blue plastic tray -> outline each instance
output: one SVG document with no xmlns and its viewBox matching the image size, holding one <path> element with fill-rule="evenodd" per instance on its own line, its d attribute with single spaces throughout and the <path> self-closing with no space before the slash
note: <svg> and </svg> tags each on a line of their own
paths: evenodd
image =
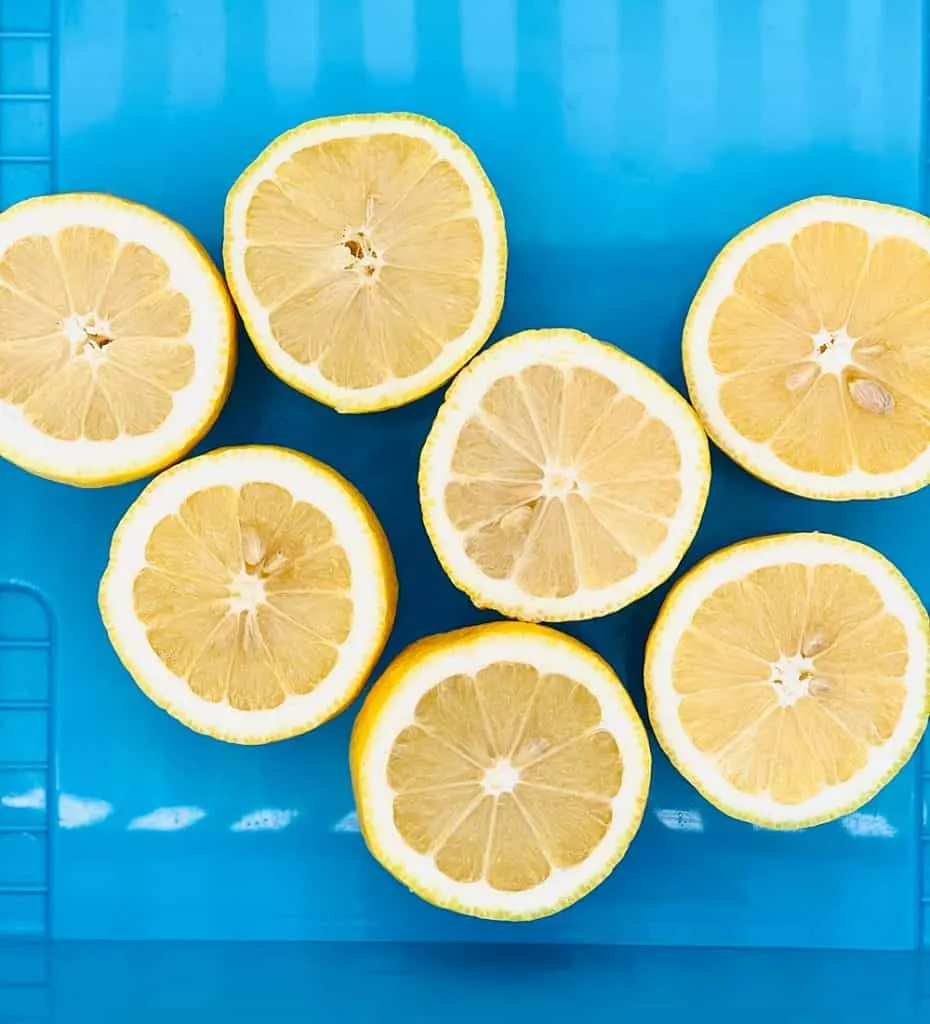
<svg viewBox="0 0 930 1024">
<path fill-rule="evenodd" d="M 868 807 L 836 823 L 792 835 L 757 830 L 714 812 L 658 752 L 647 817 L 626 860 L 597 892 L 555 918 L 519 927 L 475 921 L 432 909 L 397 885 L 365 852 L 354 815 L 345 753 L 353 712 L 302 738 L 258 749 L 232 747 L 192 734 L 147 701 L 120 667 L 98 619 L 95 593 L 112 529 L 142 484 L 88 493 L 38 480 L 5 463 L 0 466 L 0 938 L 0 1021 L 25 1019 L 54 1002 L 65 1020 L 100 997 L 116 1021 L 210 1005 L 222 988 L 232 1008 L 257 1007 L 255 1020 L 277 1020 L 298 1004 L 320 1018 L 404 1020 L 405 999 L 432 1000 L 433 1013 L 411 1020 L 485 1016 L 504 1005 L 538 1020 L 588 990 L 619 1016 L 651 1006 L 672 1016 L 725 998 L 765 1020 L 760 993 L 773 986 L 773 1014 L 794 1005 L 890 1021 L 921 1014 L 918 952 L 930 946 L 928 776 L 917 757 Z M 686 307 L 715 251 L 737 230 L 779 205 L 823 191 L 923 207 L 926 14 L 920 0 L 61 0 L 0 0 L 0 205 L 50 190 L 108 190 L 150 204 L 185 224 L 218 256 L 225 193 L 239 172 L 274 135 L 306 119 L 341 112 L 407 109 L 451 125 L 475 148 L 500 192 L 512 253 L 505 310 L 496 337 L 530 327 L 572 325 L 626 348 L 682 388 L 679 337 Z M 230 404 L 202 447 L 261 441 L 295 446 L 333 464 L 364 490 L 387 528 L 400 569 L 402 601 L 387 657 L 415 638 L 482 618 L 442 575 L 420 523 L 415 484 L 417 456 L 440 397 L 389 413 L 343 418 L 288 389 L 263 368 L 245 338 Z M 895 561 L 928 600 L 930 492 L 879 503 L 822 504 L 778 494 L 715 453 L 711 504 L 686 565 L 723 544 L 771 530 L 828 529 L 871 543 Z M 616 666 L 642 710 L 641 649 L 663 593 L 656 593 L 620 614 L 570 629 Z M 348 941 L 350 946 L 238 946 L 266 940 Z M 80 947 L 19 946 L 28 937 L 83 942 Z M 172 945 L 189 940 L 217 940 L 215 947 Z M 687 947 L 730 947 L 717 956 Z"/>
</svg>

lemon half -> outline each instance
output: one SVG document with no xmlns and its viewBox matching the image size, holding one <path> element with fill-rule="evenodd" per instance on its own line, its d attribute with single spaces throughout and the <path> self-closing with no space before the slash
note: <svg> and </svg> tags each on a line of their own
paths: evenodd
<svg viewBox="0 0 930 1024">
<path fill-rule="evenodd" d="M 235 363 L 235 332 L 232 305 L 221 278 L 206 253 L 183 228 L 146 207 L 103 194 L 65 194 L 24 201 L 0 215 L 0 455 L 39 475 L 75 484 L 95 487 L 138 478 L 177 460 L 205 435 L 222 407 L 230 387 Z"/>
<path fill-rule="evenodd" d="M 655 588 L 674 571 L 697 530 L 708 492 L 710 471 L 707 439 L 693 411 L 674 389 L 641 363 L 613 347 L 574 330 L 527 331 L 499 342 L 475 359 L 452 383 L 422 451 L 419 478 L 422 512 L 431 541 L 449 577 L 478 604 L 524 620 L 549 621 L 590 618 L 616 610 Z"/>
<path fill-rule="evenodd" d="M 570 905 L 599 883 L 622 857 L 641 823 L 652 764 L 645 732 L 625 690 L 608 664 L 579 642 L 546 627 L 516 623 L 494 623 L 427 638 L 404 650 L 372 688 L 355 723 L 350 750 L 352 778 L 362 832 L 374 856 L 402 882 L 430 903 L 473 916 L 514 920 L 542 917 Z"/>
<path fill-rule="evenodd" d="M 399 406 L 434 390 L 460 368 L 487 340 L 500 314 L 504 289 L 506 245 L 502 212 L 494 190 L 472 151 L 454 133 L 426 118 L 406 113 L 325 118 L 301 125 L 274 141 L 232 186 L 226 205 L 224 256 L 229 284 L 251 339 L 268 367 L 293 387 L 341 411 L 364 412 Z"/>
<path fill-rule="evenodd" d="M 647 642 L 645 677 L 649 714 L 659 741 L 677 767 L 710 801 L 730 815 L 773 828 L 797 828 L 833 819 L 857 809 L 881 788 L 909 758 L 925 729 L 928 712 L 928 618 L 922 604 L 898 571 L 881 554 L 859 543 L 826 534 L 791 534 L 746 541 L 712 555 L 682 578 L 668 595 Z"/>
<path fill-rule="evenodd" d="M 739 234 L 715 260 L 691 307 L 684 331 L 683 356 L 690 395 L 713 440 L 751 473 L 776 486 L 798 494 L 825 499 L 874 498 L 914 491 L 930 481 L 930 220 L 909 210 L 857 200 L 818 196 L 780 210 Z"/>
<path fill-rule="evenodd" d="M 258 446 L 220 450 L 185 462 L 155 478 L 126 513 L 116 530 L 99 594 L 101 613 L 113 646 L 140 688 L 156 703 L 194 730 L 237 743 L 263 743 L 305 732 L 336 714 L 357 695 L 382 649 L 392 626 L 396 602 L 396 576 L 386 537 L 365 499 L 335 471 L 305 455 L 283 449 Z"/>
</svg>

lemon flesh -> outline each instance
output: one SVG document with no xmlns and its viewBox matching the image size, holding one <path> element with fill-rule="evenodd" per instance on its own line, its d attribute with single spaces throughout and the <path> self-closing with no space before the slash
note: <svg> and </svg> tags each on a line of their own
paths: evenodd
<svg viewBox="0 0 930 1024">
<path fill-rule="evenodd" d="M 430 638 L 412 646 L 392 664 L 366 700 L 353 732 L 350 762 L 362 829 L 375 856 L 415 891 L 433 903 L 478 916 L 505 918 L 539 917 L 567 906 L 597 884 L 621 857 L 640 823 L 649 775 L 649 753 L 644 731 L 622 686 L 605 663 L 578 642 L 541 627 L 502 622 Z"/>
<path fill-rule="evenodd" d="M 117 651 L 142 689 L 191 727 L 234 742 L 262 742 L 307 730 L 341 709 L 355 696 L 383 645 L 393 618 L 396 584 L 386 540 L 364 499 L 333 471 L 305 457 L 279 449 L 228 449 L 195 459 L 158 478 L 132 506 L 117 531 L 100 595 L 104 620 Z"/>
<path fill-rule="evenodd" d="M 731 815 L 774 827 L 800 827 L 841 816 L 861 805 L 897 771 L 914 749 L 927 722 L 928 619 L 917 598 L 893 567 L 869 547 L 826 535 L 798 534 L 746 542 L 716 554 L 695 568 L 673 589 L 654 626 L 647 648 L 646 683 L 650 714 L 661 742 L 679 768 L 709 799 Z"/>
<path fill-rule="evenodd" d="M 506 253 L 502 216 L 497 199 L 475 156 L 454 134 L 426 119 L 402 114 L 325 119 L 308 123 L 279 138 L 247 169 L 228 195 L 226 220 L 225 260 L 231 287 L 256 348 L 271 369 L 293 386 L 340 410 L 361 412 L 403 404 L 439 386 L 488 338 L 501 309 Z"/>
<path fill-rule="evenodd" d="M 421 459 L 420 484 L 424 520 L 437 553 L 451 578 L 480 605 L 493 607 L 514 617 L 538 620 L 585 618 L 615 610 L 656 586 L 673 571 L 696 530 L 707 493 L 709 468 L 706 439 L 695 417 L 676 392 L 639 363 L 615 349 L 576 331 L 527 332 L 500 342 L 476 360 L 453 383 L 426 442 Z"/>
<path fill-rule="evenodd" d="M 690 394 L 712 437 L 743 466 L 770 483 L 796 493 L 825 498 L 876 497 L 914 490 L 930 480 L 930 221 L 910 211 L 858 201 L 818 197 L 778 211 L 738 236 L 715 261 L 690 311 L 684 335 L 684 356 Z"/>
<path fill-rule="evenodd" d="M 101 485 L 135 478 L 176 460 L 206 432 L 221 408 L 231 381 L 235 355 L 232 306 L 217 272 L 195 241 L 181 228 L 149 209 L 105 195 L 55 195 L 21 203 L 0 215 L 0 454 L 36 473 L 76 484 Z"/>
</svg>

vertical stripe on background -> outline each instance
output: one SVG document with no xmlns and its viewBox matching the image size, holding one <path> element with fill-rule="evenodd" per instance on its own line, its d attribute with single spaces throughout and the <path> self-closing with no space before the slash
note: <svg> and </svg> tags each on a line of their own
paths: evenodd
<svg viewBox="0 0 930 1024">
<path fill-rule="evenodd" d="M 65 9 L 64 26 L 69 46 L 60 48 L 60 102 L 62 119 L 69 131 L 77 131 L 88 126 L 102 123 L 114 116 L 119 108 L 124 85 L 126 49 L 131 45 L 127 34 L 127 6 L 133 0 L 76 0 Z M 88 68 L 93 68 L 93 88 L 86 88 Z"/>
<path fill-rule="evenodd" d="M 885 101 L 881 48 L 883 13 L 883 0 L 858 0 L 850 4 L 845 27 L 845 71 L 850 91 L 849 123 L 850 139 L 855 149 L 862 151 L 872 151 L 885 148 L 886 138 L 882 113 Z"/>
<path fill-rule="evenodd" d="M 663 0 L 663 20 L 664 54 L 663 71 L 664 91 L 665 151 L 671 165 L 681 167 L 702 166 L 714 156 L 717 89 L 717 0 Z"/>
<path fill-rule="evenodd" d="M 589 154 L 612 153 L 618 146 L 620 71 L 620 14 L 618 0 L 562 0 L 559 6 L 559 30 L 561 53 L 562 102 L 561 112 L 566 138 L 570 144 L 580 146 Z"/>
<path fill-rule="evenodd" d="M 461 28 L 462 65 L 468 88 L 491 96 L 503 104 L 510 105 L 514 102 L 518 70 L 517 61 L 517 19 L 516 0 L 459 0 Z"/>
<path fill-rule="evenodd" d="M 318 0 L 303 0 L 296 4 L 291 0 L 264 0 L 266 11 L 265 51 L 264 60 L 269 87 L 284 94 L 296 88 L 306 89 L 312 86 L 319 74 L 319 19 Z"/>
<path fill-rule="evenodd" d="M 197 4 L 186 0 L 171 0 L 164 22 L 165 29 L 168 34 L 169 64 L 168 71 L 168 105 L 187 108 L 209 107 L 218 101 L 223 94 L 226 74 L 226 0 L 198 0 Z"/>
<path fill-rule="evenodd" d="M 913 153 L 915 160 L 919 159 L 918 152 L 920 130 L 927 131 L 930 120 L 928 116 L 928 86 L 927 55 L 930 50 L 930 17 L 926 0 L 901 0 L 892 4 L 886 0 L 882 5 L 882 17 L 878 34 L 885 101 L 880 114 L 882 129 L 889 149 Z"/>
<path fill-rule="evenodd" d="M 717 97 L 717 133 L 721 141 L 721 149 L 717 156 L 727 159 L 743 157 L 747 152 L 754 152 L 765 145 L 759 123 L 761 84 L 760 62 L 761 48 L 761 9 L 758 0 L 750 2 L 723 2 L 718 8 Z"/>
<path fill-rule="evenodd" d="M 762 89 L 760 112 L 760 135 L 771 149 L 802 143 L 809 135 L 808 54 L 806 43 L 808 0 L 762 0 L 761 43 L 761 67 Z"/>
<path fill-rule="evenodd" d="M 362 44 L 364 67 L 367 74 L 376 79 L 388 78 L 398 80 L 407 80 L 413 77 L 417 64 L 416 0 L 362 0 L 361 6 L 362 26 Z"/>
</svg>

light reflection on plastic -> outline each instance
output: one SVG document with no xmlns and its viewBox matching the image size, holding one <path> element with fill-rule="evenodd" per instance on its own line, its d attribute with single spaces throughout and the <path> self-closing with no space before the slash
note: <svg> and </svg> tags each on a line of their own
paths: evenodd
<svg viewBox="0 0 930 1024">
<path fill-rule="evenodd" d="M 58 799 L 58 822 L 61 827 L 70 829 L 87 827 L 98 823 L 109 817 L 113 811 L 113 805 L 104 800 L 92 798 L 84 798 L 63 792 Z"/>
<path fill-rule="evenodd" d="M 702 818 L 699 812 L 694 810 L 658 809 L 656 815 L 659 821 L 667 828 L 674 831 L 689 832 L 703 832 L 704 826 Z"/>
<path fill-rule="evenodd" d="M 359 833 L 360 829 L 356 811 L 353 810 L 343 816 L 340 820 L 336 822 L 331 830 L 337 833 Z"/>
<path fill-rule="evenodd" d="M 857 837 L 868 837 L 891 838 L 897 835 L 897 830 L 883 815 L 871 813 L 857 812 L 843 818 L 841 823 L 848 833 Z"/>
<path fill-rule="evenodd" d="M 244 815 L 230 826 L 230 830 L 234 832 L 257 831 L 276 831 L 286 828 L 299 813 L 294 809 L 267 808 L 258 810 Z"/>
<path fill-rule="evenodd" d="M 206 816 L 206 812 L 198 807 L 188 806 L 161 807 L 145 815 L 137 817 L 131 820 L 127 827 L 128 830 L 165 831 L 177 831 L 189 827 Z"/>
<path fill-rule="evenodd" d="M 3 806 L 16 809 L 23 809 L 44 810 L 46 805 L 45 790 L 39 787 L 35 787 L 25 793 L 11 793 L 0 798 L 0 802 Z"/>
</svg>

